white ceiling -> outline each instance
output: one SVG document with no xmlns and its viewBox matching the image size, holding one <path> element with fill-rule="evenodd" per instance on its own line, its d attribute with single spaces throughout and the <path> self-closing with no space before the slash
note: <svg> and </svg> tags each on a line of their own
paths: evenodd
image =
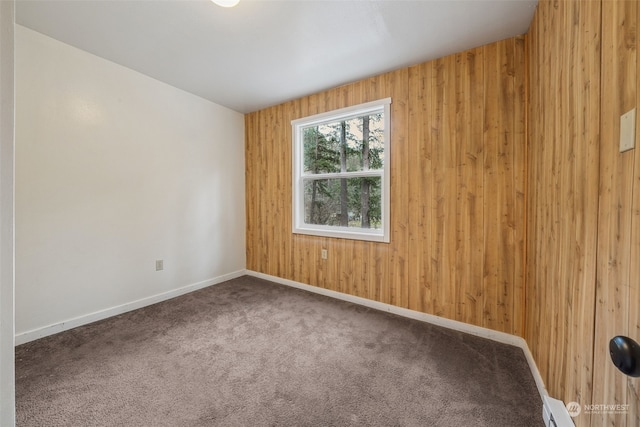
<svg viewBox="0 0 640 427">
<path fill-rule="evenodd" d="M 207 0 L 115 0 L 105 1 L 83 0 L 18 0 L 16 7 L 17 23 L 242 113 L 249 112 L 353 81 L 440 57 L 527 32 L 538 0 L 323 0 L 242 0 L 235 8 L 222 8 Z"/>
</svg>

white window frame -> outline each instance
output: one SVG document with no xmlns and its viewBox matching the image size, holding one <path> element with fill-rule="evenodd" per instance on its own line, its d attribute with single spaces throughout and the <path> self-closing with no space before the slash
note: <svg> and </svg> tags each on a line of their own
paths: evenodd
<svg viewBox="0 0 640 427">
<path fill-rule="evenodd" d="M 391 97 L 379 100 L 298 119 L 292 121 L 293 167 L 292 192 L 293 196 L 292 211 L 292 230 L 294 234 L 299 234 L 390 243 L 390 157 Z M 384 128 L 384 161 L 382 170 L 372 170 L 352 172 L 315 174 L 304 173 L 303 130 L 307 127 L 349 119 L 381 111 L 383 112 Z M 312 224 L 305 223 L 304 204 L 304 179 L 312 176 L 316 179 L 327 179 L 352 178 L 368 176 L 381 177 L 381 203 L 382 225 L 380 229 L 370 229 Z"/>
</svg>

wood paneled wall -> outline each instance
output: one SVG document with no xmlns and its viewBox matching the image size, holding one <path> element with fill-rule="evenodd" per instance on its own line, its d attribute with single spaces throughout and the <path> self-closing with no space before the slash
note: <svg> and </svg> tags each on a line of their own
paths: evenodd
<svg viewBox="0 0 640 427">
<path fill-rule="evenodd" d="M 618 151 L 620 115 L 634 107 L 640 109 L 637 94 L 640 72 L 636 50 L 640 9 L 636 1 L 545 1 L 540 2 L 527 39 L 529 58 L 529 154 L 526 338 L 551 396 L 588 405 L 628 404 L 630 409 L 619 414 L 584 412 L 574 419 L 577 426 L 640 426 L 638 389 L 640 380 L 626 377 L 611 364 L 607 343 L 615 335 L 628 335 L 640 341 L 640 127 L 636 131 L 636 149 L 625 153 Z"/>
<path fill-rule="evenodd" d="M 594 311 L 598 201 L 600 70 L 600 3 L 595 1 L 541 1 L 527 36 L 529 59 L 529 113 L 527 281 L 526 330 L 525 337 L 550 394 L 567 402 L 591 403 L 593 358 Z M 581 415 L 584 425 L 589 425 L 588 415 Z"/>
<path fill-rule="evenodd" d="M 246 115 L 247 269 L 522 336 L 524 332 L 525 178 L 526 152 L 525 81 L 525 50 L 523 37 L 517 37 L 347 85 Z M 386 97 L 392 97 L 391 138 L 391 240 L 389 244 L 295 235 L 291 233 L 291 120 Z M 321 248 L 328 249 L 328 260 L 321 260 Z"/>
<path fill-rule="evenodd" d="M 640 342 L 640 137 L 640 128 L 636 128 L 636 149 L 619 154 L 620 115 L 634 108 L 640 111 L 637 94 L 640 80 L 640 69 L 637 56 L 637 27 L 640 20 L 640 9 L 637 1 L 602 1 L 602 72 L 600 167 L 597 276 L 594 351 L 593 403 L 616 404 L 630 404 L 629 412 L 615 415 L 601 414 L 592 416 L 592 426 L 640 426 L 639 397 L 640 379 L 627 377 L 618 371 L 611 362 L 609 354 L 609 340 L 616 335 L 627 335 Z"/>
<path fill-rule="evenodd" d="M 541 0 L 527 37 L 510 39 L 317 94 L 246 115 L 247 216 L 247 267 L 252 270 L 519 335 L 525 336 L 551 396 L 586 405 L 629 404 L 629 411 L 619 414 L 583 413 L 574 419 L 577 426 L 640 426 L 640 380 L 621 375 L 609 361 L 608 340 L 616 334 L 628 335 L 640 341 L 640 124 L 637 119 L 636 150 L 618 153 L 619 115 L 639 105 L 640 69 L 636 50 L 640 7 L 636 1 Z M 291 120 L 309 115 L 390 96 L 392 100 L 392 243 L 388 244 L 321 238 L 291 234 Z M 329 260 L 320 260 L 320 249 L 328 248 Z"/>
</svg>

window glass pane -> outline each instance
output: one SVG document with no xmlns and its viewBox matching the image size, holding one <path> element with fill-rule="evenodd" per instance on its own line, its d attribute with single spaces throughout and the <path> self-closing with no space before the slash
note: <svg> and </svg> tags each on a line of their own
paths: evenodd
<svg viewBox="0 0 640 427">
<path fill-rule="evenodd" d="M 323 225 L 362 228 L 380 229 L 382 225 L 381 192 L 381 177 L 360 177 L 356 178 L 320 179 L 304 179 L 304 207 L 305 223 Z"/>
<path fill-rule="evenodd" d="M 311 174 L 359 171 L 373 169 L 382 169 L 384 164 L 384 127 L 383 112 L 347 119 L 303 128 L 304 160 L 304 173 Z"/>
</svg>

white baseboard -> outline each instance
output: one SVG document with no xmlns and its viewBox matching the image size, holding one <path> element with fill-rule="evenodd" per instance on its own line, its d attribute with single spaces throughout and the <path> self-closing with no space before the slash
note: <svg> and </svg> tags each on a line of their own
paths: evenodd
<svg viewBox="0 0 640 427">
<path fill-rule="evenodd" d="M 521 348 L 524 353 L 542 400 L 548 395 L 539 371 L 528 346 L 523 338 L 513 335 L 437 316 L 355 296 L 314 286 L 253 271 L 248 269 L 245 274 L 255 277 L 322 295 L 353 303 L 405 317 L 477 336 Z"/>
<path fill-rule="evenodd" d="M 547 396 L 543 398 L 543 419 L 546 427 L 575 427 L 575 425 L 564 402 Z M 569 404 L 579 405 L 575 401 Z"/>
<path fill-rule="evenodd" d="M 62 322 L 20 333 L 15 335 L 15 345 L 23 344 L 41 338 L 101 320 L 170 299 L 181 295 L 224 282 L 242 276 L 246 274 L 246 270 L 242 269 L 237 271 L 175 289 L 127 303 L 81 316 L 66 320 Z"/>
</svg>

